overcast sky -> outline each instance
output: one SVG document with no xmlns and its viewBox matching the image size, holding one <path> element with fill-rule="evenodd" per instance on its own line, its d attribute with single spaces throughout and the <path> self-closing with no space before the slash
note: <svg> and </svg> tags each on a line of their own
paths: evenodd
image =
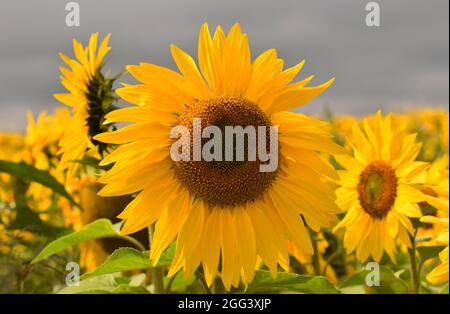
<svg viewBox="0 0 450 314">
<path fill-rule="evenodd" d="M 64 91 L 59 82 L 58 67 L 63 64 L 57 55 L 59 51 L 71 54 L 71 39 L 75 37 L 86 43 L 91 32 L 99 31 L 102 37 L 108 32 L 112 33 L 110 59 L 107 67 L 115 74 L 126 64 L 134 64 L 144 61 L 171 67 L 175 66 L 170 56 L 170 44 L 173 43 L 195 55 L 199 28 L 203 22 L 208 22 L 213 29 L 219 23 L 227 29 L 237 21 L 249 36 L 253 57 L 269 48 L 276 48 L 288 67 L 303 59 L 307 61 L 299 79 L 316 73 L 315 83 L 321 83 L 333 76 L 337 78 L 335 84 L 316 100 L 298 110 L 307 113 L 321 113 L 326 102 L 334 113 L 367 114 L 379 108 L 396 111 L 412 106 L 439 106 L 448 108 L 449 98 L 449 0 L 392 0 L 378 1 L 381 8 L 381 27 L 371 29 L 365 25 L 365 4 L 370 1 L 348 0 L 271 1 L 267 0 L 161 0 L 157 1 L 131 0 L 79 0 L 81 11 L 81 27 L 71 29 L 65 25 L 65 4 L 70 1 L 58 0 L 2 0 L 0 4 L 0 130 L 24 130 L 26 111 L 50 110 L 59 105 L 51 94 Z M 132 77 L 126 76 L 121 81 L 133 82 Z"/>
</svg>

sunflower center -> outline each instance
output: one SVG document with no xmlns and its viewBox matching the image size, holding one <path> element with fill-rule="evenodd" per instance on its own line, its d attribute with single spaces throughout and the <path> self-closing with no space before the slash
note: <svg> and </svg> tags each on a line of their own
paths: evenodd
<svg viewBox="0 0 450 314">
<path fill-rule="evenodd" d="M 394 169 L 387 163 L 383 161 L 375 161 L 368 165 L 360 175 L 358 186 L 359 200 L 361 205 L 365 211 L 375 219 L 381 219 L 386 216 L 394 204 L 397 194 L 397 178 Z"/>
<path fill-rule="evenodd" d="M 207 127 L 214 126 L 223 131 L 228 127 L 241 127 L 245 130 L 247 126 L 251 126 L 258 131 L 258 127 L 266 127 L 265 141 L 267 152 L 270 148 L 270 133 L 269 129 L 272 125 L 270 120 L 257 105 L 241 97 L 219 96 L 200 100 L 188 106 L 187 110 L 180 116 L 179 124 L 189 129 L 191 138 L 190 145 L 190 160 L 173 161 L 175 175 L 182 184 L 195 196 L 201 198 L 212 206 L 231 207 L 238 205 L 243 205 L 247 202 L 260 198 L 271 185 L 277 176 L 278 170 L 271 172 L 261 172 L 260 165 L 268 163 L 257 159 L 251 158 L 248 134 L 243 133 L 243 158 L 239 159 L 235 158 L 231 160 L 225 158 L 225 147 L 228 143 L 225 138 L 221 139 L 222 147 L 221 152 L 222 158 L 207 161 L 203 159 L 197 160 L 193 159 L 194 144 L 193 135 L 194 121 L 200 118 L 202 131 Z M 237 156 L 237 141 L 235 136 L 232 142 L 233 157 Z M 202 147 L 208 140 L 202 138 Z M 258 157 L 258 148 L 254 146 L 255 153 Z M 223 137 L 225 132 L 221 132 Z"/>
</svg>

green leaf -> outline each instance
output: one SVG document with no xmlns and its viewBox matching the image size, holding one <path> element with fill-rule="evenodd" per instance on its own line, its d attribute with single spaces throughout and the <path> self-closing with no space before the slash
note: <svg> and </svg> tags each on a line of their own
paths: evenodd
<svg viewBox="0 0 450 314">
<path fill-rule="evenodd" d="M 78 286 L 68 286 L 62 289 L 57 293 L 61 294 L 126 294 L 148 294 L 149 291 L 143 287 L 139 285 L 127 284 L 123 284 L 119 283 L 113 275 L 109 274 L 107 275 L 99 276 L 83 280 L 80 281 Z"/>
<path fill-rule="evenodd" d="M 78 163 L 82 165 L 88 166 L 96 169 L 107 170 L 111 169 L 112 167 L 112 165 L 100 166 L 99 163 L 101 161 L 93 157 L 91 157 L 87 156 L 82 159 L 78 160 L 73 160 L 72 162 Z"/>
<path fill-rule="evenodd" d="M 101 265 L 91 272 L 86 274 L 82 276 L 83 279 L 101 275 L 132 270 L 142 269 L 146 269 L 152 266 L 150 262 L 149 255 L 149 251 L 139 251 L 135 249 L 131 248 L 119 248 L 112 253 Z"/>
<path fill-rule="evenodd" d="M 449 294 L 449 284 L 447 283 L 441 290 L 439 293 L 442 294 Z"/>
<path fill-rule="evenodd" d="M 320 276 L 299 275 L 293 273 L 279 272 L 276 278 L 274 279 L 269 271 L 258 270 L 255 274 L 254 281 L 246 288 L 246 293 L 262 293 L 282 291 L 293 291 L 314 294 L 336 294 L 340 292 L 324 277 Z"/>
<path fill-rule="evenodd" d="M 8 225 L 7 228 L 13 230 L 24 230 L 43 235 L 48 236 L 54 237 L 62 234 L 66 232 L 66 229 L 64 228 L 53 226 L 41 220 L 38 213 L 34 211 L 26 206 L 20 204 L 19 203 L 15 209 L 17 213 L 16 217 L 13 222 Z"/>
<path fill-rule="evenodd" d="M 156 267 L 160 267 L 167 266 L 171 265 L 174 255 L 175 255 L 176 243 L 174 242 L 162 253 L 160 258 L 157 264 L 156 263 Z"/>
<path fill-rule="evenodd" d="M 444 246 L 420 246 L 416 248 L 420 256 L 422 262 L 428 259 L 438 257 L 439 253 L 446 247 Z"/>
<path fill-rule="evenodd" d="M 51 189 L 55 192 L 64 197 L 68 199 L 70 202 L 79 207 L 79 206 L 65 189 L 63 185 L 47 172 L 38 169 L 34 167 L 23 162 L 13 162 L 2 160 L 0 160 L 0 172 L 7 173 L 24 181 L 29 183 L 32 182 L 36 182 L 41 184 Z"/>
<path fill-rule="evenodd" d="M 113 294 L 149 294 L 150 292 L 148 290 L 141 286 L 120 285 L 119 285 L 116 288 L 110 292 Z"/>
<path fill-rule="evenodd" d="M 167 288 L 170 282 L 170 289 L 169 289 L 171 293 L 187 293 L 185 290 L 195 282 L 196 278 L 195 276 L 191 276 L 185 279 L 185 275 L 182 270 L 180 270 L 174 275 L 175 276 L 170 278 L 165 276 L 164 281 L 165 285 Z"/>
<path fill-rule="evenodd" d="M 83 228 L 76 232 L 71 233 L 55 240 L 48 244 L 41 252 L 32 262 L 33 263 L 39 262 L 47 257 L 64 250 L 67 248 L 77 244 L 84 241 L 92 240 L 100 238 L 109 237 L 115 237 L 119 236 L 108 219 L 99 219 L 83 227 Z"/>
<path fill-rule="evenodd" d="M 421 210 L 423 215 L 425 216 L 430 215 L 435 216 L 437 212 L 437 209 L 431 205 L 429 204 L 424 205 L 426 206 L 421 206 Z"/>
<path fill-rule="evenodd" d="M 113 291 L 117 286 L 116 282 L 113 275 L 107 275 L 101 276 L 84 280 L 81 280 L 77 286 L 68 286 L 62 289 L 57 293 L 61 294 L 67 294 L 90 293 L 107 293 Z"/>
<path fill-rule="evenodd" d="M 112 253 L 101 265 L 91 272 L 82 276 L 83 279 L 106 274 L 141 269 L 147 269 L 152 267 L 149 256 L 149 251 L 141 251 L 131 248 L 119 248 Z M 171 261 L 172 261 L 175 248 L 175 244 L 171 244 L 162 254 L 156 266 L 158 267 L 170 265 Z"/>
<path fill-rule="evenodd" d="M 379 286 L 366 286 L 366 277 L 375 270 L 368 270 L 364 269 L 356 272 L 346 279 L 340 284 L 338 288 L 347 290 L 346 288 L 358 286 L 364 287 L 365 292 L 370 293 L 375 293 L 386 294 L 397 293 L 402 294 L 408 292 L 408 286 L 406 282 L 396 276 L 391 269 L 384 266 L 380 266 L 380 279 Z"/>
</svg>

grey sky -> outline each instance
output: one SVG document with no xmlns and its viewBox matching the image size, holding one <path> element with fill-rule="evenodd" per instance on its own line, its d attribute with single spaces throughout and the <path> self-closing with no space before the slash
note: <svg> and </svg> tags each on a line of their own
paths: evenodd
<svg viewBox="0 0 450 314">
<path fill-rule="evenodd" d="M 309 113 L 320 113 L 326 102 L 334 113 L 366 114 L 380 108 L 394 111 L 413 106 L 439 106 L 448 108 L 449 90 L 449 0 L 378 0 L 381 7 L 381 27 L 372 29 L 365 25 L 365 6 L 368 1 L 348 0 L 333 1 L 329 0 L 287 1 L 253 0 L 164 0 L 152 1 L 126 0 L 78 0 L 81 7 L 81 27 L 71 28 L 65 26 L 65 3 L 70 1 L 53 0 L 27 1 L 23 0 L 3 0 L 0 4 L 0 130 L 24 130 L 26 110 L 39 111 L 45 109 L 50 110 L 59 105 L 51 94 L 64 91 L 59 82 L 58 68 L 62 63 L 56 54 L 60 51 L 71 54 L 71 39 L 75 37 L 86 43 L 91 32 L 99 31 L 102 37 L 108 32 L 112 32 L 109 69 L 116 74 L 125 64 L 135 64 L 142 61 L 173 67 L 169 45 L 173 43 L 195 55 L 199 28 L 203 22 L 208 22 L 213 29 L 219 23 L 227 29 L 237 21 L 249 36 L 253 57 L 269 48 L 276 48 L 288 67 L 305 58 L 307 63 L 299 78 L 316 73 L 315 83 L 321 83 L 333 76 L 337 78 L 335 84 L 316 100 L 297 111 Z M 132 77 L 126 76 L 121 81 L 133 82 Z"/>
</svg>

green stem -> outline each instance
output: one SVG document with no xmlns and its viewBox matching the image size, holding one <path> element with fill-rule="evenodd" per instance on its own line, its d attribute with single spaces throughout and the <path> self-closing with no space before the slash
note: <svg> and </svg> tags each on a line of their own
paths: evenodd
<svg viewBox="0 0 450 314">
<path fill-rule="evenodd" d="M 311 232 L 311 237 L 314 255 L 312 257 L 312 261 L 314 269 L 314 272 L 316 276 L 320 276 L 321 275 L 320 262 L 319 257 L 320 259 L 320 253 L 318 249 L 317 237 L 316 233 Z"/>
<path fill-rule="evenodd" d="M 171 287 L 175 279 L 177 274 L 174 274 L 170 279 L 166 287 L 166 294 L 169 294 L 170 292 Z"/>
<path fill-rule="evenodd" d="M 196 275 L 197 279 L 200 281 L 204 289 L 207 294 L 212 294 L 212 292 L 208 286 L 204 277 L 203 274 L 202 274 L 198 271 L 197 270 Z"/>
<path fill-rule="evenodd" d="M 163 274 L 161 267 L 153 267 L 152 270 L 152 280 L 154 288 L 154 293 L 157 294 L 163 294 L 165 291 L 164 285 Z M 153 238 L 153 234 L 154 230 L 153 229 L 153 225 L 152 225 L 148 227 L 149 244 L 149 248 L 151 248 Z"/>
<path fill-rule="evenodd" d="M 133 244 L 136 248 L 142 251 L 144 251 L 147 249 L 144 246 L 144 245 L 134 238 L 129 236 L 119 235 L 118 234 L 117 238 L 124 239 L 128 241 Z"/>
<path fill-rule="evenodd" d="M 417 294 L 419 293 L 420 283 L 419 270 L 417 264 L 416 253 L 416 249 L 415 236 L 411 236 L 412 247 L 408 249 L 408 253 L 410 261 L 411 267 L 412 279 L 412 283 L 413 293 Z"/>
<path fill-rule="evenodd" d="M 322 275 L 325 276 L 326 276 L 326 272 L 329 266 L 330 266 L 334 259 L 338 257 L 340 253 L 341 252 L 337 251 L 335 252 L 328 258 L 324 267 L 323 266 Z"/>
</svg>

